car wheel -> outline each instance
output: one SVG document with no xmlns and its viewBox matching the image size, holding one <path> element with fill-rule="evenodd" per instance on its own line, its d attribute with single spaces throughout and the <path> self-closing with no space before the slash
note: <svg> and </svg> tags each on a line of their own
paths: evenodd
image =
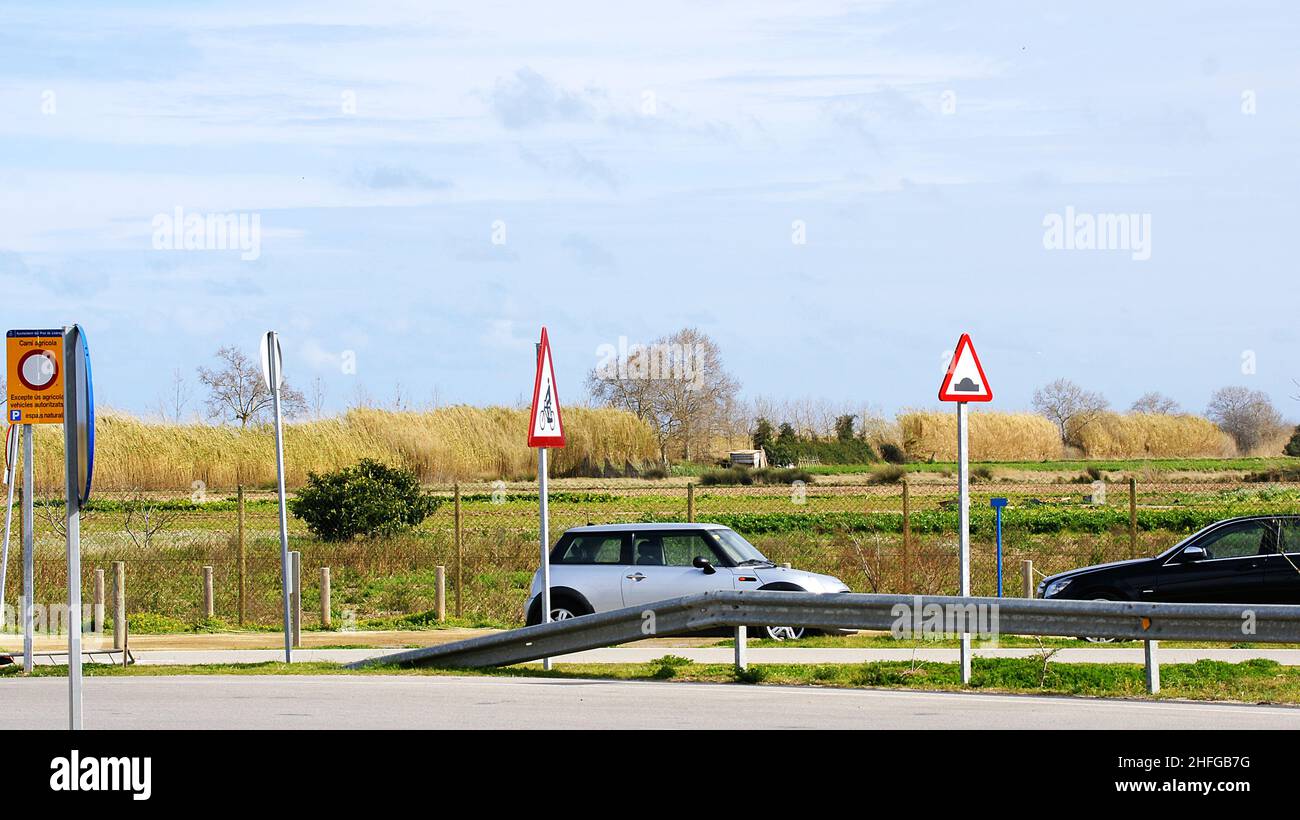
<svg viewBox="0 0 1300 820">
<path fill-rule="evenodd" d="M 778 641 L 793 640 L 797 640 L 804 637 L 807 630 L 802 627 L 780 626 L 764 626 L 759 628 L 759 637 Z"/>
<path fill-rule="evenodd" d="M 1105 644 L 1118 642 L 1120 639 L 1105 637 L 1097 637 L 1089 636 L 1084 639 L 1091 643 Z M 1119 599 L 1113 597 L 1101 596 L 1090 599 L 1096 601 L 1115 601 Z"/>
<path fill-rule="evenodd" d="M 580 599 L 576 599 L 570 594 L 563 593 L 559 594 L 553 594 L 551 605 L 551 620 L 554 621 L 570 619 L 593 613 L 591 609 Z M 541 610 L 540 601 L 534 600 L 533 604 L 529 609 L 526 620 L 526 626 L 532 626 L 541 623 Z"/>
</svg>

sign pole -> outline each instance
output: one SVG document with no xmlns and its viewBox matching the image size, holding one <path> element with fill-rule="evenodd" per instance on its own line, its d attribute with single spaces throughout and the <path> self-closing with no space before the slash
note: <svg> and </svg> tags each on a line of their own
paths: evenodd
<svg viewBox="0 0 1300 820">
<path fill-rule="evenodd" d="M 18 430 L 8 427 L 6 439 L 6 468 L 7 500 L 4 529 L 4 538 L 3 545 L 0 549 L 0 631 L 5 626 L 5 611 L 4 607 L 11 529 L 17 456 Z"/>
<path fill-rule="evenodd" d="M 970 595 L 969 478 L 967 402 L 959 401 L 957 405 L 958 427 L 959 483 L 959 521 L 960 543 L 959 553 L 960 597 L 967 599 Z M 969 632 L 963 631 L 960 637 L 960 655 L 961 677 L 963 684 L 969 684 L 971 679 L 971 636 Z"/>
<path fill-rule="evenodd" d="M 33 513 L 34 509 L 33 492 L 33 437 L 32 424 L 23 424 L 23 485 L 22 504 L 23 593 L 21 606 L 23 630 L 23 672 L 30 674 L 33 667 L 34 596 L 34 530 Z"/>
<path fill-rule="evenodd" d="M 542 585 L 542 616 L 541 623 L 551 623 L 551 604 L 549 554 L 549 527 L 547 474 L 548 470 L 547 447 L 540 447 L 538 452 L 540 538 Z M 552 666 L 551 658 L 547 657 L 542 660 L 543 670 L 550 670 Z"/>
<path fill-rule="evenodd" d="M 76 345 L 80 344 L 79 333 L 69 339 L 74 332 L 74 328 L 65 328 L 64 360 L 65 388 L 64 418 L 66 478 L 66 507 L 67 583 L 68 602 L 67 610 L 69 684 L 69 714 L 70 730 L 82 730 L 81 586 L 80 535 L 79 528 L 80 506 L 78 426 L 77 409 L 80 400 L 77 367 Z"/>
<path fill-rule="evenodd" d="M 280 362 L 278 335 L 273 331 L 269 331 L 265 342 L 268 346 L 267 362 L 269 387 L 272 394 L 276 451 L 277 485 L 279 504 L 279 522 L 282 566 L 282 601 L 286 663 L 292 663 L 291 596 L 293 583 L 289 569 L 289 555 L 287 531 L 286 497 L 284 475 L 282 416 L 280 397 Z"/>
</svg>

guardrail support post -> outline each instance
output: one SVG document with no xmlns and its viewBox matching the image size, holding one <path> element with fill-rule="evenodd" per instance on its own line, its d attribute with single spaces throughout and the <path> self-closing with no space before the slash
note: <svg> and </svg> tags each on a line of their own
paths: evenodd
<svg viewBox="0 0 1300 820">
<path fill-rule="evenodd" d="M 446 573 L 445 566 L 439 565 L 435 568 L 436 586 L 435 606 L 438 620 L 440 623 L 446 619 Z"/>
<path fill-rule="evenodd" d="M 322 628 L 327 630 L 332 628 L 331 615 L 331 568 L 323 565 L 320 569 L 320 596 L 321 622 Z"/>
<path fill-rule="evenodd" d="M 737 671 L 743 671 L 747 669 L 747 627 L 742 625 L 735 628 L 735 666 Z"/>
<path fill-rule="evenodd" d="M 1027 598 L 1035 598 L 1035 587 L 1033 579 L 1033 564 L 1032 560 L 1022 560 L 1022 597 Z"/>
<path fill-rule="evenodd" d="M 1158 640 L 1148 640 L 1144 642 L 1145 670 L 1147 690 L 1151 694 L 1157 694 L 1160 690 L 1160 674 L 1158 656 Z"/>
</svg>

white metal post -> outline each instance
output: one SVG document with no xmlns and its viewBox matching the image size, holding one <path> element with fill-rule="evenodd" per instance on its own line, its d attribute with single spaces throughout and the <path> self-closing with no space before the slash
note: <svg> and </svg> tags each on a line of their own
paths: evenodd
<svg viewBox="0 0 1300 820">
<path fill-rule="evenodd" d="M 7 501 L 5 516 L 3 545 L 0 549 L 0 631 L 5 626 L 5 611 L 4 606 L 11 531 L 17 452 L 18 436 L 15 432 L 12 438 L 6 436 L 6 467 Z"/>
<path fill-rule="evenodd" d="M 22 622 L 23 626 L 23 667 L 25 673 L 31 673 L 33 666 L 34 594 L 34 539 L 33 516 L 34 507 L 33 496 L 33 439 L 32 426 L 26 423 L 23 427 L 23 501 L 22 528 L 23 570 Z"/>
<path fill-rule="evenodd" d="M 71 334 L 69 328 L 64 329 L 64 378 L 65 390 L 64 422 L 66 478 L 67 611 L 69 682 L 69 721 L 71 730 L 80 730 L 82 726 L 81 599 L 79 514 L 80 502 L 80 476 L 78 436 L 78 405 L 80 401 L 77 388 L 79 377 L 76 365 L 77 358 L 74 345 L 81 343 L 80 334 Z"/>
<path fill-rule="evenodd" d="M 273 331 L 268 333 L 268 378 L 273 401 L 275 443 L 276 449 L 277 485 L 279 505 L 279 522 L 282 568 L 282 608 L 284 635 L 285 663 L 292 663 L 293 634 L 291 616 L 291 595 L 293 588 L 287 534 L 286 494 L 285 490 L 281 403 L 280 399 L 279 378 L 278 335 Z"/>
<path fill-rule="evenodd" d="M 542 447 L 538 449 L 540 540 L 542 584 L 541 597 L 541 623 L 549 623 L 551 619 L 550 573 L 549 562 L 549 534 L 547 472 L 547 448 Z M 544 671 L 553 668 L 549 657 L 542 660 Z"/>
<path fill-rule="evenodd" d="M 971 595 L 970 584 L 969 495 L 968 432 L 967 402 L 957 402 L 958 426 L 959 492 L 959 531 L 960 535 L 959 558 L 960 588 L 959 595 L 963 598 L 967 598 Z M 961 679 L 964 684 L 969 684 L 971 679 L 971 636 L 969 632 L 963 631 L 960 637 L 960 655 Z"/>
</svg>

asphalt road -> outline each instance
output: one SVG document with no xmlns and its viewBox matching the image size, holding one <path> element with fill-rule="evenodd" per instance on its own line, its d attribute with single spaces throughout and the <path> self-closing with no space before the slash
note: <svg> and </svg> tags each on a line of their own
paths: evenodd
<svg viewBox="0 0 1300 820">
<path fill-rule="evenodd" d="M 1131 729 L 1300 728 L 1300 708 L 1245 705 L 1082 699 L 1051 697 L 659 682 L 628 682 L 462 677 L 375 676 L 208 676 L 85 678 L 85 727 L 90 729 L 375 728 L 383 729 L 654 728 L 736 729 L 781 728 L 940 729 L 944 728 Z M 65 678 L 0 680 L 5 729 L 65 728 L 67 687 Z"/>
</svg>

